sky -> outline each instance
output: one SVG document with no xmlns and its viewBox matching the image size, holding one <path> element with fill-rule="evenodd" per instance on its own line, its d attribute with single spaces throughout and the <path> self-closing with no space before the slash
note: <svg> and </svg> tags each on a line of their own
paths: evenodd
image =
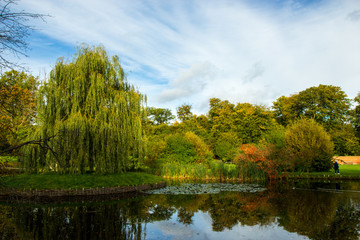
<svg viewBox="0 0 360 240">
<path fill-rule="evenodd" d="M 220 0 L 56 0 L 20 0 L 16 6 L 19 10 L 52 15 L 44 21 L 36 20 L 29 22 L 38 29 L 28 38 L 30 49 L 27 53 L 29 57 L 19 59 L 33 74 L 45 79 L 60 56 L 71 61 L 76 51 L 76 47 L 84 43 L 94 47 L 103 44 L 109 55 L 118 55 L 129 82 L 136 86 L 139 91 L 147 95 L 147 106 L 171 109 L 176 115 L 176 108 L 183 104 L 190 104 L 194 114 L 206 114 L 209 108 L 209 99 L 215 97 L 235 103 L 250 103 L 271 107 L 273 101 L 282 96 L 290 96 L 308 88 L 322 84 L 338 86 L 352 99 L 360 92 L 360 0 L 354 0 Z"/>
</svg>

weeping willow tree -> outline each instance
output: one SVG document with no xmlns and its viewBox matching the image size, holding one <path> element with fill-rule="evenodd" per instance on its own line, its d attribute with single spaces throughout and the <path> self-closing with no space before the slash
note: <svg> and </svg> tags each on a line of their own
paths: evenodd
<svg viewBox="0 0 360 240">
<path fill-rule="evenodd" d="M 42 139 L 49 139 L 48 148 L 37 146 L 28 146 L 25 150 L 24 166 L 29 171 L 55 171 L 63 173 L 83 173 L 87 171 L 102 173 L 118 173 L 140 166 L 144 155 L 144 147 L 142 136 L 141 120 L 144 116 L 144 96 L 137 91 L 126 81 L 126 77 L 117 57 L 115 56 L 110 59 L 102 46 L 98 47 L 81 46 L 78 50 L 72 62 L 66 62 L 62 59 L 58 60 L 50 75 L 49 79 L 39 88 L 38 107 L 38 128 L 31 138 Z"/>
</svg>

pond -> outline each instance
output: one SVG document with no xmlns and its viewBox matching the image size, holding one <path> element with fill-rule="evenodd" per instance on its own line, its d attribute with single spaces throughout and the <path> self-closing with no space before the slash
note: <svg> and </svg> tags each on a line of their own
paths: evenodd
<svg viewBox="0 0 360 240">
<path fill-rule="evenodd" d="M 360 182 L 345 181 L 341 182 L 302 182 L 280 183 L 275 185 L 263 186 L 252 184 L 192 184 L 176 183 L 169 188 L 156 192 L 152 192 L 138 196 L 118 199 L 97 201 L 67 202 L 46 204 L 28 203 L 0 203 L 0 239 L 15 239 L 225 239 L 355 239 L 359 239 L 360 227 Z"/>
</svg>

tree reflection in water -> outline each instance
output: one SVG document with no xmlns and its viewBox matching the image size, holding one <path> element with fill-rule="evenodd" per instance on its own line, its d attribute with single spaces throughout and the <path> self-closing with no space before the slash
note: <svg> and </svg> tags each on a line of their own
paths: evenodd
<svg viewBox="0 0 360 240">
<path fill-rule="evenodd" d="M 289 189 L 280 191 L 274 189 L 259 193 L 249 193 L 223 192 L 218 194 L 200 195 L 152 195 L 99 203 L 51 205 L 34 206 L 24 205 L 0 205 L 0 239 L 146 239 L 147 224 L 171 219 L 175 215 L 178 224 L 188 226 L 195 224 L 194 217 L 199 211 L 208 214 L 211 218 L 212 231 L 221 232 L 226 229 L 231 230 L 236 226 L 262 226 L 277 225 L 289 232 L 293 232 L 314 239 L 358 239 L 360 227 L 360 197 L 357 193 L 298 190 Z"/>
</svg>

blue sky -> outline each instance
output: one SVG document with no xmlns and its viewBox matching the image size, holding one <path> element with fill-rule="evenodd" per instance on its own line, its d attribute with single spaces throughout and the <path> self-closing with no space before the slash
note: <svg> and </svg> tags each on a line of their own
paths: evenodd
<svg viewBox="0 0 360 240">
<path fill-rule="evenodd" d="M 207 113 L 210 98 L 215 97 L 233 102 L 247 102 L 269 106 L 279 97 L 283 95 L 288 96 L 310 87 L 325 84 L 339 86 L 353 99 L 359 91 L 360 62 L 360 0 L 295 1 L 265 0 L 261 1 L 241 0 L 153 0 L 146 1 L 130 0 L 58 0 L 21 0 L 16 7 L 29 12 L 43 13 L 52 15 L 46 22 L 36 21 L 32 23 L 38 29 L 29 39 L 31 49 L 28 53 L 29 58 L 21 58 L 19 62 L 25 62 L 33 74 L 45 78 L 59 57 L 72 58 L 78 44 L 104 45 L 110 55 L 118 55 L 129 80 L 143 93 L 147 94 L 149 106 L 169 108 L 175 113 L 175 109 L 182 104 L 192 104 L 194 114 Z"/>
</svg>

